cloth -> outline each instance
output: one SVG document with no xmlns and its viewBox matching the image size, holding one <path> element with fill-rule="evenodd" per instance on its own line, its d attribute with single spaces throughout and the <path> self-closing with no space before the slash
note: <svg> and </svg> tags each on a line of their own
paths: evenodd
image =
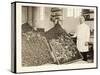
<svg viewBox="0 0 100 75">
<path fill-rule="evenodd" d="M 82 56 L 83 56 L 83 60 L 86 61 L 87 61 L 87 52 L 81 52 Z"/>
<path fill-rule="evenodd" d="M 89 42 L 90 34 L 90 30 L 89 26 L 84 23 L 80 25 L 78 25 L 76 34 L 77 38 L 77 47 L 80 52 L 85 52 L 89 51 L 88 47 L 89 46 L 84 44 L 87 42 Z"/>
</svg>

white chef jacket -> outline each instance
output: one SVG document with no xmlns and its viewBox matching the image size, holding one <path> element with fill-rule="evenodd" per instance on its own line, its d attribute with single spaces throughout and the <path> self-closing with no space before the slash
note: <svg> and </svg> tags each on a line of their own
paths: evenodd
<svg viewBox="0 0 100 75">
<path fill-rule="evenodd" d="M 86 41 L 87 42 L 89 42 L 90 34 L 90 30 L 89 26 L 84 23 L 80 25 L 78 25 L 76 33 L 77 39 L 77 47 L 80 52 L 85 52 L 89 51 L 88 46 L 89 45 L 85 46 Z"/>
</svg>

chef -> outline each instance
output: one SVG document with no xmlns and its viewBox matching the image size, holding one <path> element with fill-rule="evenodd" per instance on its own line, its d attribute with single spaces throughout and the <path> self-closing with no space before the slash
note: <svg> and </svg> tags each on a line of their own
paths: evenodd
<svg viewBox="0 0 100 75">
<path fill-rule="evenodd" d="M 77 47 L 81 54 L 82 54 L 84 62 L 85 61 L 87 61 L 87 52 L 89 51 L 88 44 L 90 36 L 90 30 L 89 26 L 85 23 L 85 19 L 84 16 L 81 16 L 80 19 L 80 25 L 77 26 L 76 34 L 77 38 Z"/>
</svg>

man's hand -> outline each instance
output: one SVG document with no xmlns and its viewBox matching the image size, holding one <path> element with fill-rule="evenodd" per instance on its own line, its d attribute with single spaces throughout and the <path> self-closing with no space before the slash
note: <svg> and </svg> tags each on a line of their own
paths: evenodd
<svg viewBox="0 0 100 75">
<path fill-rule="evenodd" d="M 76 33 L 70 33 L 71 37 L 73 38 L 77 37 Z"/>
</svg>

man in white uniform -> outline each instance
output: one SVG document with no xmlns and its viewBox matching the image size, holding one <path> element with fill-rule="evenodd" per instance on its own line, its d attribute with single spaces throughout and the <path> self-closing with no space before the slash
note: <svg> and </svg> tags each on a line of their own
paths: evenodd
<svg viewBox="0 0 100 75">
<path fill-rule="evenodd" d="M 89 51 L 88 44 L 90 36 L 90 29 L 88 25 L 86 23 L 85 25 L 85 20 L 83 16 L 81 16 L 80 19 L 80 25 L 78 25 L 76 33 L 77 39 L 77 47 L 81 54 L 82 54 L 84 62 L 85 61 L 87 61 L 87 52 Z"/>
</svg>

